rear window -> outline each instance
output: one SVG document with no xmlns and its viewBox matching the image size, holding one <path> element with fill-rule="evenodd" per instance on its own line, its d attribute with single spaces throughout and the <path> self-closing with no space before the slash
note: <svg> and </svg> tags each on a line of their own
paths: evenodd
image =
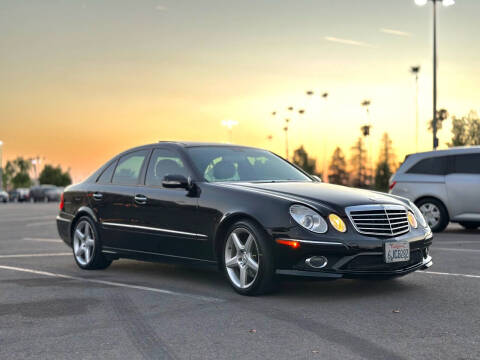
<svg viewBox="0 0 480 360">
<path fill-rule="evenodd" d="M 473 174 L 480 174 L 480 153 L 478 154 L 464 154 L 455 156 L 455 164 L 454 168 L 456 173 Z"/>
<path fill-rule="evenodd" d="M 424 159 L 420 161 L 411 167 L 406 173 L 416 174 L 439 175 L 443 175 L 447 174 L 448 166 L 448 157 L 443 156 L 441 157 L 435 157 Z"/>
<path fill-rule="evenodd" d="M 106 184 L 110 183 L 112 178 L 113 172 L 115 168 L 116 162 L 114 161 L 106 168 L 98 179 L 97 182 L 100 184 Z"/>
<path fill-rule="evenodd" d="M 147 150 L 141 150 L 125 155 L 119 159 L 118 164 L 115 170 L 112 181 L 113 184 L 128 185 L 134 185 L 138 183 L 139 178 L 142 167 L 148 152 Z"/>
</svg>

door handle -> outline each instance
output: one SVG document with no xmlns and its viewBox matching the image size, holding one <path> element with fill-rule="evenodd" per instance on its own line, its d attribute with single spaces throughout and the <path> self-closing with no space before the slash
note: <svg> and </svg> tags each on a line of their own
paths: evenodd
<svg viewBox="0 0 480 360">
<path fill-rule="evenodd" d="M 97 193 L 93 193 L 93 198 L 98 201 L 102 200 L 103 198 L 103 194 L 96 192 Z"/>
<path fill-rule="evenodd" d="M 146 204 L 147 202 L 147 197 L 143 195 L 139 194 L 137 194 L 136 196 L 135 194 L 134 201 L 138 204 Z"/>
</svg>

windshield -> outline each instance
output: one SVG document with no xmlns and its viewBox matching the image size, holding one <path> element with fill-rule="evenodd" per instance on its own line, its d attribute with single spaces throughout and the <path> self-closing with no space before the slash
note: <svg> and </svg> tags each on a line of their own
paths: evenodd
<svg viewBox="0 0 480 360">
<path fill-rule="evenodd" d="M 287 181 L 312 181 L 309 177 L 287 162 L 279 157 L 267 151 L 253 148 L 211 146 L 213 147 L 196 147 L 188 148 L 187 150 L 196 168 L 208 182 L 233 181 L 262 182 Z"/>
</svg>

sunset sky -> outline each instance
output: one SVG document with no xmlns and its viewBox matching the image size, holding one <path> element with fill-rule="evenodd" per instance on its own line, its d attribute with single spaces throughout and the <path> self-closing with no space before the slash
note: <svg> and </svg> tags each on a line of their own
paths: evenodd
<svg viewBox="0 0 480 360">
<path fill-rule="evenodd" d="M 3 142 L 3 161 L 19 156 L 42 156 L 48 162 L 70 168 L 75 181 L 79 181 L 115 154 L 130 147 L 162 140 L 228 141 L 228 130 L 220 125 L 222 120 L 233 119 L 240 123 L 233 130 L 233 142 L 268 148 L 284 156 L 284 118 L 291 117 L 290 150 L 302 144 L 321 164 L 326 150 L 328 160 L 337 144 L 347 152 L 360 134 L 359 127 L 368 121 L 360 102 L 365 99 L 371 99 L 372 146 L 375 158 L 381 135 L 388 130 L 400 161 L 406 153 L 415 152 L 415 83 L 408 67 L 420 64 L 420 150 L 430 150 L 432 141 L 426 127 L 432 111 L 432 5 L 420 8 L 411 0 L 189 0 L 136 1 L 106 0 L 1 0 L 0 5 L 0 138 Z M 479 0 L 457 0 L 455 6 L 439 9 L 439 106 L 462 116 L 472 109 L 480 112 L 480 91 Z M 440 135 L 442 148 L 450 138 L 450 125 L 447 121 Z M 307 110 L 302 117 L 288 115 L 288 106 Z M 326 103 L 319 95 L 325 91 L 330 92 Z M 307 98 L 305 90 L 313 90 L 316 95 Z"/>
</svg>

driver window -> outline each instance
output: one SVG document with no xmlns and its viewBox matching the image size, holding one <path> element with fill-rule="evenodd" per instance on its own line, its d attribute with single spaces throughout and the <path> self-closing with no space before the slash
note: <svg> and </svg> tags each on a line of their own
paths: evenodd
<svg viewBox="0 0 480 360">
<path fill-rule="evenodd" d="M 155 186 L 161 186 L 163 179 L 166 175 L 182 175 L 188 178 L 189 174 L 182 161 L 178 154 L 170 150 L 164 149 L 155 149 L 151 157 L 147 171 L 146 178 L 146 185 Z"/>
</svg>

